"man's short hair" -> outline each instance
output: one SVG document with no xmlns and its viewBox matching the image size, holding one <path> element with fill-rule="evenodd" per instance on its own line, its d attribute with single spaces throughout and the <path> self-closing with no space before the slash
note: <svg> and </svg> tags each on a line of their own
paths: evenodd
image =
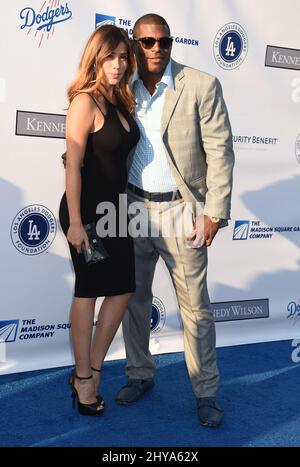
<svg viewBox="0 0 300 467">
<path fill-rule="evenodd" d="M 133 29 L 133 36 L 135 37 L 137 33 L 138 29 L 141 24 L 152 24 L 165 26 L 168 30 L 169 36 L 170 34 L 170 28 L 166 20 L 161 16 L 156 14 L 151 13 L 141 16 L 135 23 Z"/>
</svg>

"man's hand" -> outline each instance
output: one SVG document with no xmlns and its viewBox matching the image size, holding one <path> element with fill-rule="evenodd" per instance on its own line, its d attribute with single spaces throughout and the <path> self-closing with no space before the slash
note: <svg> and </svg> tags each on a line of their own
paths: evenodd
<svg viewBox="0 0 300 467">
<path fill-rule="evenodd" d="M 219 229 L 219 223 L 213 223 L 208 215 L 203 215 L 195 217 L 194 228 L 193 230 L 186 240 L 193 241 L 193 247 L 198 248 L 202 246 L 206 246 L 207 247 L 211 245 L 214 238 L 216 234 Z"/>
<path fill-rule="evenodd" d="M 218 231 L 220 226 L 219 222 L 215 223 L 213 223 L 209 216 L 205 215 L 204 216 L 204 240 L 203 244 L 208 247 L 212 244 L 214 238 Z"/>
</svg>

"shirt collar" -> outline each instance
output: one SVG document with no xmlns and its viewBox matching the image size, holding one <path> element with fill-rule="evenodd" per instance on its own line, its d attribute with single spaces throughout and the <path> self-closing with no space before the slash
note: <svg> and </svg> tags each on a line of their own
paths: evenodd
<svg viewBox="0 0 300 467">
<path fill-rule="evenodd" d="M 165 69 L 164 73 L 160 82 L 164 83 L 165 84 L 169 87 L 174 90 L 174 80 L 172 74 L 171 64 L 171 60 L 170 59 L 167 66 Z"/>
<path fill-rule="evenodd" d="M 174 90 L 175 88 L 174 83 L 174 79 L 172 73 L 171 59 L 170 59 L 166 67 L 163 75 L 161 79 L 160 83 L 164 83 L 167 86 Z M 140 80 L 140 78 L 137 70 L 136 70 L 133 75 L 131 79 L 131 83 L 132 87 L 134 85 L 136 81 Z"/>
</svg>

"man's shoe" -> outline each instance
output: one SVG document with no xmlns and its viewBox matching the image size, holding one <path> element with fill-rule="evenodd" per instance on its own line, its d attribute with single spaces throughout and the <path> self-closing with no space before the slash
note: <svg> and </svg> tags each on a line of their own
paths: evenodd
<svg viewBox="0 0 300 467">
<path fill-rule="evenodd" d="M 127 405 L 131 404 L 135 402 L 147 391 L 154 387 L 154 381 L 152 378 L 147 380 L 139 379 L 129 379 L 126 385 L 122 387 L 116 397 L 116 402 L 123 405 Z"/>
<path fill-rule="evenodd" d="M 223 412 L 221 408 L 217 402 L 215 397 L 202 397 L 197 399 L 198 415 L 199 420 L 201 425 L 208 427 L 217 427 L 222 420 L 223 416 Z"/>
</svg>

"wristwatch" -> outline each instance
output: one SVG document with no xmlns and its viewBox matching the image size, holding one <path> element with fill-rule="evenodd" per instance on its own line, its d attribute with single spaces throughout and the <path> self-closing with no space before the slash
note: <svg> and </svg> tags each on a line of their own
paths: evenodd
<svg viewBox="0 0 300 467">
<path fill-rule="evenodd" d="M 220 222 L 220 218 L 216 217 L 212 216 L 214 217 L 210 217 L 210 218 L 213 224 L 214 223 L 219 223 Z"/>
</svg>

